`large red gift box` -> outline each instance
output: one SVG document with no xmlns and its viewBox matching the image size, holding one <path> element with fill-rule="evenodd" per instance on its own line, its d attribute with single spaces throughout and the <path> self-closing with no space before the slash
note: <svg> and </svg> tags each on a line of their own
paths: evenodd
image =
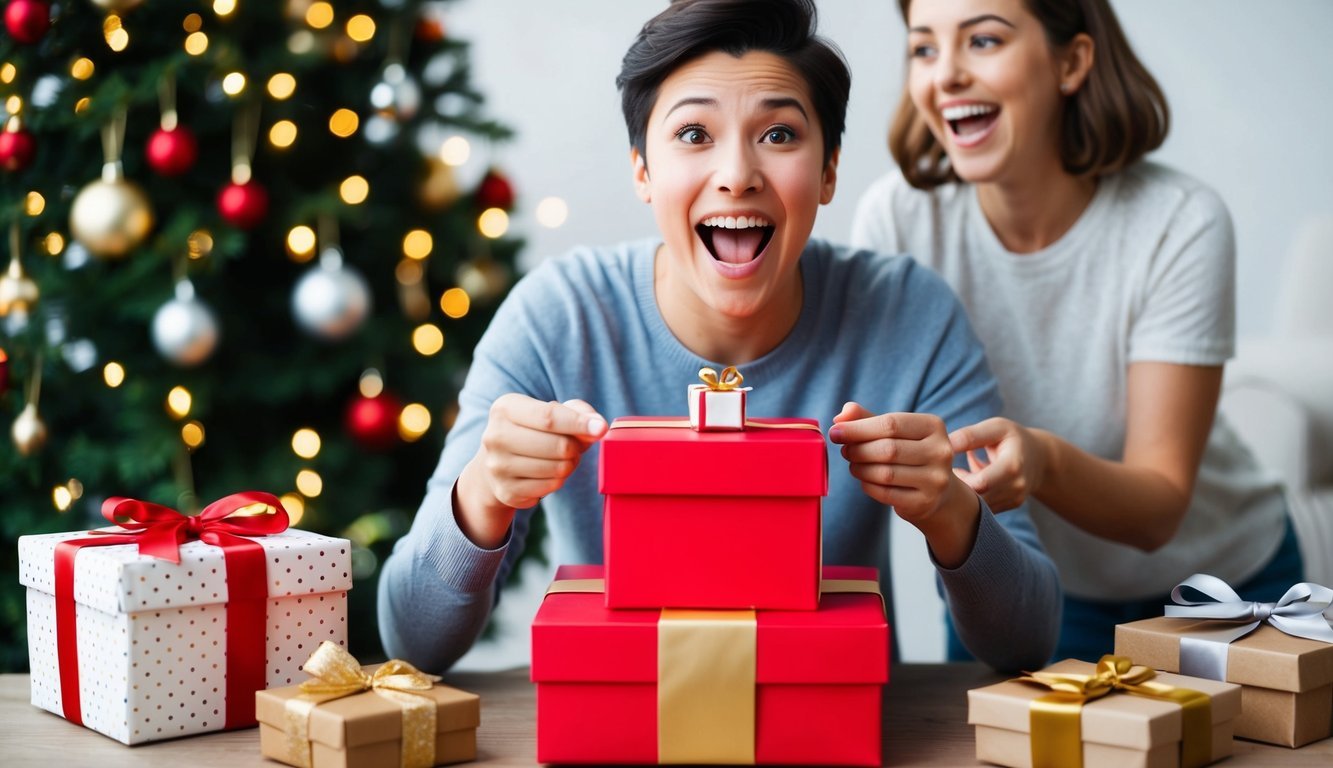
<svg viewBox="0 0 1333 768">
<path fill-rule="evenodd" d="M 881 765 L 881 688 L 888 681 L 889 633 L 875 568 L 824 567 L 823 595 L 817 611 L 608 610 L 601 595 L 603 569 L 598 566 L 562 566 L 532 625 L 532 677 L 537 689 L 537 760 L 544 763 L 717 763 Z"/>
<path fill-rule="evenodd" d="M 827 495 L 827 448 L 817 422 L 809 419 L 750 419 L 742 432 L 701 432 L 691 429 L 686 418 L 632 417 L 616 419 L 600 446 L 599 485 L 604 501 L 604 548 L 607 608 L 741 608 L 813 610 L 819 605 L 820 523 L 822 497 Z"/>
</svg>

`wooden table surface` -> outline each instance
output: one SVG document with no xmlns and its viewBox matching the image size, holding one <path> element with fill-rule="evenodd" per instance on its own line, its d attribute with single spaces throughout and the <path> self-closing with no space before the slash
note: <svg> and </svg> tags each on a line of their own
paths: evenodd
<svg viewBox="0 0 1333 768">
<path fill-rule="evenodd" d="M 129 747 L 31 706 L 27 675 L 0 675 L 0 766 L 91 766 L 109 768 L 120 766 L 226 766 L 230 768 L 279 765 L 260 758 L 257 729 L 218 733 Z M 975 766 L 972 728 L 966 724 L 966 690 L 1003 679 L 977 665 L 903 664 L 893 668 L 885 716 L 885 764 L 891 766 Z M 478 735 L 478 763 L 499 766 L 534 765 L 534 689 L 525 669 L 496 673 L 450 674 L 444 682 L 482 695 L 482 722 Z M 1236 740 L 1235 755 L 1222 766 L 1333 766 L 1333 738 L 1295 750 Z"/>
</svg>

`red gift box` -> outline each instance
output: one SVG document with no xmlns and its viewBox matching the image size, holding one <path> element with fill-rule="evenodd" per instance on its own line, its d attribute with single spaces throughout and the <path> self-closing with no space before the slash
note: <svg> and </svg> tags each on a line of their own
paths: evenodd
<svg viewBox="0 0 1333 768">
<path fill-rule="evenodd" d="M 881 688 L 888 681 L 889 633 L 875 568 L 824 567 L 824 594 L 817 611 L 610 610 L 599 593 L 603 568 L 596 566 L 562 566 L 533 623 L 531 676 L 537 687 L 537 760 L 544 763 L 668 763 L 752 762 L 760 764 L 881 765 Z"/>
<path fill-rule="evenodd" d="M 634 417 L 616 419 L 600 446 L 599 487 L 604 496 L 604 551 L 607 608 L 686 608 L 815 610 L 819 600 L 821 497 L 827 495 L 827 448 L 817 422 L 809 419 L 750 419 L 741 432 L 698 432 L 684 418 Z"/>
</svg>

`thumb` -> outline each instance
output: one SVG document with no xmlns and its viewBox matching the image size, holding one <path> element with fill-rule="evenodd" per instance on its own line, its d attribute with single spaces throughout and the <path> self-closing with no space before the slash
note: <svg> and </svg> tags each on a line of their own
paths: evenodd
<svg viewBox="0 0 1333 768">
<path fill-rule="evenodd" d="M 602 437 L 608 429 L 607 421 L 588 403 L 581 399 L 569 399 L 560 404 L 574 411 L 583 416 L 583 434 L 577 435 L 579 439 L 589 442 L 594 442 Z"/>
<path fill-rule="evenodd" d="M 984 471 L 971 471 L 956 467 L 953 470 L 954 474 L 971 488 L 977 494 L 983 496 L 989 488 L 989 478 Z"/>
<path fill-rule="evenodd" d="M 996 420 L 990 419 L 976 424 L 960 428 L 950 433 L 949 438 L 951 449 L 954 453 L 960 453 L 977 450 L 995 444 L 1003 434 Z"/>
<path fill-rule="evenodd" d="M 835 424 L 867 418 L 876 415 L 857 403 L 849 401 L 843 405 L 842 410 L 832 419 Z"/>
</svg>

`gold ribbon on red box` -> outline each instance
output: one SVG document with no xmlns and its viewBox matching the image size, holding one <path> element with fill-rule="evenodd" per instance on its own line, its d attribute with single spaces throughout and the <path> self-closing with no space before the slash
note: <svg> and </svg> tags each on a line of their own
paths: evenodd
<svg viewBox="0 0 1333 768">
<path fill-rule="evenodd" d="M 249 538 L 283 532 L 288 526 L 288 514 L 276 496 L 264 492 L 248 491 L 229 495 L 210 504 L 197 515 L 188 516 L 166 506 L 120 497 L 110 497 L 102 504 L 102 515 L 122 530 L 93 530 L 90 538 L 65 540 L 56 546 L 54 556 L 54 580 L 57 646 L 63 714 L 71 722 L 82 724 L 74 582 L 76 555 L 82 547 L 135 544 L 140 554 L 179 564 L 179 547 L 187 541 L 198 540 L 222 548 L 228 588 L 226 647 L 226 729 L 255 725 L 255 691 L 265 688 L 265 632 L 267 624 L 267 581 L 264 548 Z"/>
<path fill-rule="evenodd" d="M 1042 672 L 1029 673 L 1015 680 L 1048 688 L 1053 692 L 1034 700 L 1030 706 L 1031 755 L 1033 768 L 1082 768 L 1081 710 L 1085 703 L 1117 691 L 1153 699 L 1173 702 L 1182 706 L 1182 738 L 1180 764 L 1182 768 L 1198 768 L 1211 762 L 1211 697 L 1202 692 L 1151 682 L 1157 674 L 1150 668 L 1134 665 L 1129 658 L 1104 654 L 1092 675 Z"/>
<path fill-rule="evenodd" d="M 658 762 L 662 764 L 714 763 L 751 765 L 755 763 L 757 623 L 755 610 L 705 610 L 661 609 L 657 632 Z M 838 579 L 821 581 L 821 593 L 864 593 L 882 596 L 877 580 Z M 557 580 L 550 585 L 546 594 L 604 592 L 603 578 Z"/>
</svg>

